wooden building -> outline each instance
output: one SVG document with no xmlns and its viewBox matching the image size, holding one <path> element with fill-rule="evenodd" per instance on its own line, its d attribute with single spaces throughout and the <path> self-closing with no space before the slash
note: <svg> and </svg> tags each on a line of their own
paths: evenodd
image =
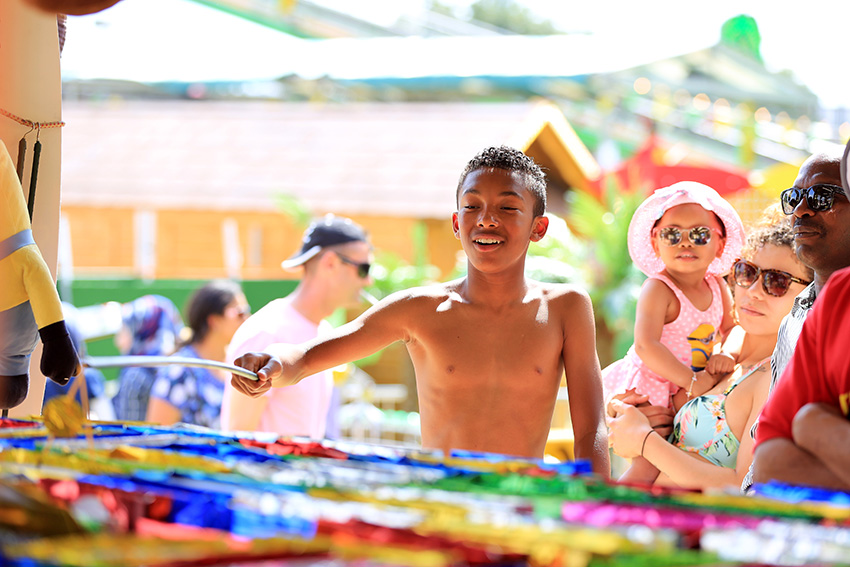
<svg viewBox="0 0 850 567">
<path fill-rule="evenodd" d="M 458 176 L 469 159 L 486 146 L 506 144 L 523 149 L 548 170 L 552 211 L 563 211 L 563 195 L 572 188 L 582 188 L 599 175 L 599 167 L 556 106 L 543 102 L 492 104 L 470 103 L 389 103 L 331 104 L 248 102 L 108 100 L 64 103 L 62 214 L 64 225 L 60 246 L 60 273 L 75 277 L 137 277 L 149 279 L 201 279 L 228 276 L 246 280 L 287 278 L 279 263 L 298 248 L 303 226 L 283 209 L 297 201 L 315 215 L 331 212 L 352 217 L 369 231 L 376 248 L 413 262 L 413 229 L 426 234 L 428 261 L 446 275 L 454 268 L 460 247 L 450 228 Z"/>
</svg>

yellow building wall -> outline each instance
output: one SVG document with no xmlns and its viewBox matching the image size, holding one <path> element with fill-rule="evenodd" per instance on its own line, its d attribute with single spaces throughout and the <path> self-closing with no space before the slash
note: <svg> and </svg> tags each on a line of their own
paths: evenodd
<svg viewBox="0 0 850 567">
<path fill-rule="evenodd" d="M 241 279 L 296 279 L 297 273 L 283 272 L 279 263 L 300 248 L 303 230 L 288 215 L 273 212 L 269 213 L 186 210 L 160 210 L 156 212 L 156 265 L 153 277 L 161 279 L 206 279 L 226 277 L 223 226 L 225 222 L 236 222 L 242 262 Z M 69 223 L 74 271 L 78 276 L 137 276 L 135 211 L 129 208 L 103 208 L 64 206 L 61 211 Z M 367 230 L 376 249 L 393 253 L 410 264 L 416 259 L 413 238 L 415 226 L 423 222 L 426 229 L 426 245 L 429 261 L 440 269 L 444 279 L 454 270 L 460 245 L 453 234 L 450 220 L 427 220 L 378 216 L 356 215 L 351 217 Z"/>
<path fill-rule="evenodd" d="M 764 189 L 750 189 L 727 197 L 727 199 L 740 215 L 746 229 L 748 230 L 757 224 L 767 208 L 773 205 L 778 205 L 779 201 L 779 191 Z"/>
<path fill-rule="evenodd" d="M 62 206 L 61 213 L 68 221 L 72 246 L 72 254 L 75 272 L 81 275 L 102 273 L 128 275 L 132 274 L 134 263 L 134 239 L 133 210 L 128 208 L 101 208 Z"/>
</svg>

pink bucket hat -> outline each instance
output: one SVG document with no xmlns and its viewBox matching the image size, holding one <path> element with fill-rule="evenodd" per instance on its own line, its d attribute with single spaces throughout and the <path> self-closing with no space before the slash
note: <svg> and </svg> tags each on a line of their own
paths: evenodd
<svg viewBox="0 0 850 567">
<path fill-rule="evenodd" d="M 628 249 L 634 263 L 644 274 L 651 276 L 660 273 L 665 267 L 652 248 L 651 237 L 652 228 L 668 209 L 678 205 L 693 203 L 715 213 L 724 224 L 726 235 L 725 248 L 720 258 L 716 258 L 709 266 L 707 272 L 714 275 L 721 275 L 726 273 L 740 254 L 744 244 L 744 228 L 740 217 L 733 207 L 711 187 L 697 182 L 686 181 L 676 183 L 668 187 L 658 189 L 639 206 L 631 220 L 628 232 Z"/>
</svg>

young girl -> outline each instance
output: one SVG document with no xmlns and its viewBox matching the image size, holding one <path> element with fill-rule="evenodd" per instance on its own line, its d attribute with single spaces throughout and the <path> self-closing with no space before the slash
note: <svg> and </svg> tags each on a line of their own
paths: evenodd
<svg viewBox="0 0 850 567">
<path fill-rule="evenodd" d="M 651 405 L 670 407 L 670 397 L 682 388 L 691 397 L 705 393 L 717 381 L 711 376 L 730 372 L 735 364 L 730 356 L 714 357 L 708 372 L 704 372 L 715 344 L 733 327 L 730 291 L 721 277 L 739 256 L 743 245 L 744 230 L 740 217 L 731 205 L 710 187 L 694 182 L 681 182 L 656 191 L 638 207 L 630 223 L 628 235 L 629 252 L 636 266 L 650 278 L 643 285 L 637 304 L 634 345 L 623 359 L 612 364 L 603 371 L 603 385 L 606 404 L 615 396 L 630 390 L 649 397 Z"/>
</svg>

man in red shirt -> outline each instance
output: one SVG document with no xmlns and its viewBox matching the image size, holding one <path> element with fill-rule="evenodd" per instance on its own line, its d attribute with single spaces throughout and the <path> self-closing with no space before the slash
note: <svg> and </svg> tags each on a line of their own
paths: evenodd
<svg viewBox="0 0 850 567">
<path fill-rule="evenodd" d="M 845 337 L 850 336 L 850 267 L 832 273 L 804 324 L 792 358 L 762 411 L 757 432 L 753 468 L 755 482 L 762 483 L 772 480 L 793 484 L 811 485 L 843 490 L 850 490 L 850 370 Z M 840 178 L 844 194 L 839 196 L 837 189 L 828 204 L 809 189 L 793 194 L 788 204 L 794 204 L 794 214 L 803 219 L 817 211 L 822 215 L 834 214 L 832 205 L 837 201 L 846 206 L 848 188 L 848 159 L 850 148 L 849 142 L 840 165 Z M 797 239 L 811 242 L 810 248 L 824 248 L 822 230 L 801 226 Z M 841 227 L 833 222 L 833 229 L 838 237 L 850 230 L 850 226 Z"/>
<path fill-rule="evenodd" d="M 850 267 L 832 275 L 805 323 L 792 359 L 761 414 L 756 440 L 754 473 L 756 483 L 772 480 L 793 484 L 811 485 L 841 490 L 850 490 L 850 372 L 850 359 L 847 355 L 846 337 L 850 336 Z"/>
</svg>

